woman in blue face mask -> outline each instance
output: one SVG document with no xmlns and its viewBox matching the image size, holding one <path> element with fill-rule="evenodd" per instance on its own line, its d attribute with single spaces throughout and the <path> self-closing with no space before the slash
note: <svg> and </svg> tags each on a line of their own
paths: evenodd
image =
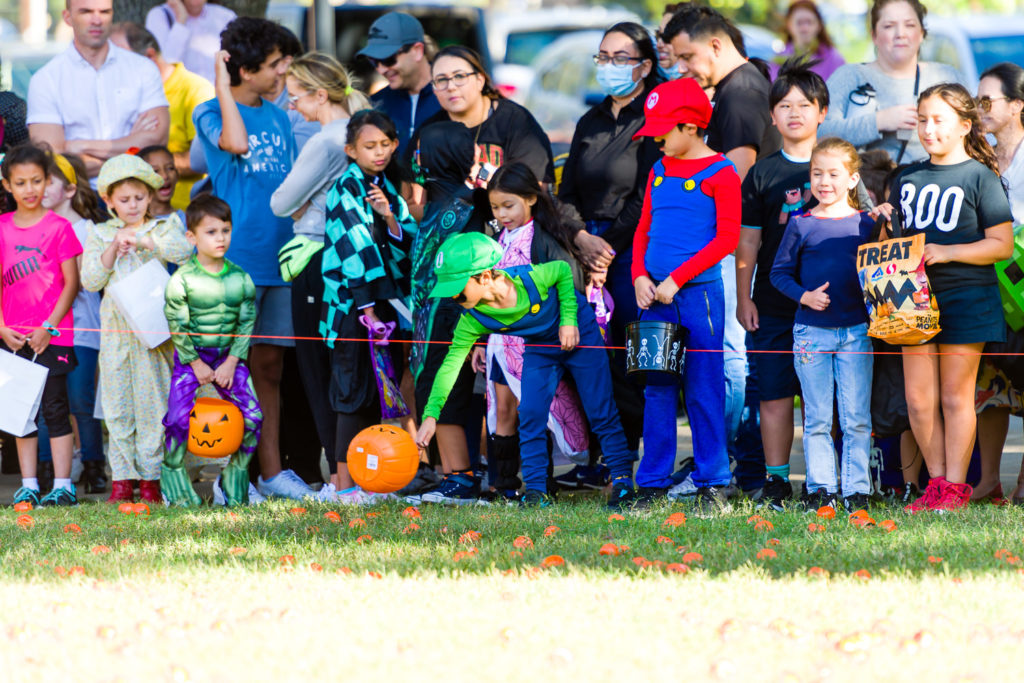
<svg viewBox="0 0 1024 683">
<path fill-rule="evenodd" d="M 662 38 L 662 33 L 676 12 L 688 3 L 687 2 L 667 4 L 655 35 L 656 41 L 655 46 L 657 51 L 659 75 L 665 80 L 675 80 L 682 76 L 677 67 L 675 58 L 670 45 L 666 44 Z"/>
<path fill-rule="evenodd" d="M 587 227 L 576 235 L 574 241 L 590 272 L 591 289 L 602 286 L 613 302 L 614 309 L 608 331 L 610 344 L 624 346 L 625 324 L 638 319 L 635 296 L 630 274 L 633 236 L 639 220 L 647 178 L 651 168 L 661 155 L 652 138 L 631 139 L 644 121 L 644 103 L 650 91 L 663 80 L 658 74 L 658 57 L 652 35 L 642 25 L 625 21 L 606 30 L 594 58 L 597 68 L 597 81 L 607 96 L 581 118 L 575 131 L 559 189 L 559 199 L 577 208 Z M 613 370 L 616 386 L 615 397 L 631 449 L 636 450 L 642 430 L 642 398 L 639 390 L 624 378 L 624 361 L 623 357 Z M 573 470 L 557 478 L 561 485 L 573 488 L 602 486 L 608 470 L 593 466 Z"/>
</svg>

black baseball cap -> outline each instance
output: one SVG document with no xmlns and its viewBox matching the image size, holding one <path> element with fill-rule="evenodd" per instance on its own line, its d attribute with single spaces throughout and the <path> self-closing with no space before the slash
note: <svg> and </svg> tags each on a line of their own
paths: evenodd
<svg viewBox="0 0 1024 683">
<path fill-rule="evenodd" d="M 385 59 L 397 53 L 405 46 L 424 41 L 424 34 L 423 27 L 417 19 L 409 14 L 393 11 L 383 15 L 370 26 L 367 45 L 356 54 L 374 59 Z"/>
</svg>

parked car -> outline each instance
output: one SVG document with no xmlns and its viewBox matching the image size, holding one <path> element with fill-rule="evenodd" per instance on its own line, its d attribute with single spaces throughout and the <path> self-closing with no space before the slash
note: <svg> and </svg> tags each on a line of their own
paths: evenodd
<svg viewBox="0 0 1024 683">
<path fill-rule="evenodd" d="M 955 18 L 929 16 L 926 20 L 928 35 L 922 45 L 920 54 L 922 60 L 938 62 L 953 66 L 962 74 L 971 93 L 976 92 L 980 74 L 992 65 L 1006 61 L 1024 65 L 1024 17 L 1017 15 L 1002 16 L 966 14 Z"/>
<path fill-rule="evenodd" d="M 587 30 L 603 30 L 622 21 L 642 21 L 635 13 L 619 8 L 602 6 L 541 8 L 523 12 L 488 12 L 487 17 L 488 46 L 495 64 L 493 75 L 496 85 L 507 97 L 522 102 L 533 81 L 534 71 L 529 65 L 545 47 L 567 34 Z"/>
<path fill-rule="evenodd" d="M 483 11 L 477 7 L 462 5 L 415 3 L 378 4 L 370 5 L 351 2 L 334 6 L 335 42 L 331 45 L 317 45 L 318 50 L 331 53 L 348 66 L 369 92 L 380 78 L 366 60 L 355 58 L 356 53 L 365 46 L 370 25 L 383 14 L 392 11 L 402 11 L 414 16 L 422 23 L 426 35 L 440 47 L 456 44 L 465 45 L 480 53 L 488 70 L 493 68 L 486 35 L 486 27 Z M 267 8 L 267 18 L 277 21 L 294 32 L 306 48 L 316 44 L 313 8 L 302 3 L 272 1 Z"/>
<path fill-rule="evenodd" d="M 553 142 L 570 142 L 578 119 L 590 108 L 601 101 L 605 96 L 596 82 L 596 67 L 592 58 L 599 46 L 604 31 L 589 30 L 571 33 L 556 40 L 541 52 L 532 64 L 535 74 L 532 84 L 524 99 L 524 105 L 531 111 Z M 746 45 L 748 56 L 771 60 L 783 46 L 775 36 L 761 27 L 740 25 Z"/>
<path fill-rule="evenodd" d="M 23 99 L 27 97 L 29 83 L 31 76 L 43 66 L 54 56 L 65 50 L 68 44 L 56 42 L 32 43 L 0 41 L 0 87 L 10 90 Z"/>
</svg>

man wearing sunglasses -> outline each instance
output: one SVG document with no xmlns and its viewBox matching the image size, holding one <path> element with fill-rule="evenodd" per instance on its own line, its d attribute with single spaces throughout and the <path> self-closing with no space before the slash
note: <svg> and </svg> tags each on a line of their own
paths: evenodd
<svg viewBox="0 0 1024 683">
<path fill-rule="evenodd" d="M 389 12 L 377 19 L 370 27 L 367 45 L 356 54 L 365 57 L 382 77 L 388 81 L 388 87 L 382 89 L 371 96 L 371 100 L 377 108 L 389 115 L 395 122 L 399 136 L 399 154 L 403 154 L 406 146 L 417 128 L 440 109 L 431 84 L 431 69 L 426 49 L 424 31 L 419 21 L 409 14 L 398 12 Z"/>
</svg>

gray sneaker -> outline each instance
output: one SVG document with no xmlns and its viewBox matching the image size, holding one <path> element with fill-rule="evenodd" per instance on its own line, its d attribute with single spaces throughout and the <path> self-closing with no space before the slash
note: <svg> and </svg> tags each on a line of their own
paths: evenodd
<svg viewBox="0 0 1024 683">
<path fill-rule="evenodd" d="M 733 509 L 729 500 L 737 494 L 733 486 L 717 487 L 698 487 L 693 504 L 695 516 L 699 518 L 708 518 L 717 516 Z"/>
</svg>

